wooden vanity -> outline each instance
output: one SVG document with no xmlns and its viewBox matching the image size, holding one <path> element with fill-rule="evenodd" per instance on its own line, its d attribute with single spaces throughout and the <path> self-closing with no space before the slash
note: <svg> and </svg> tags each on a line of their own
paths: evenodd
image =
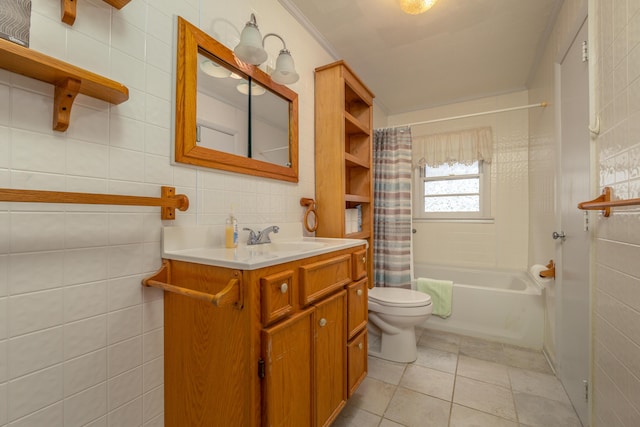
<svg viewBox="0 0 640 427">
<path fill-rule="evenodd" d="M 163 269 L 145 282 L 155 281 L 182 288 L 184 293 L 165 292 L 164 302 L 165 348 L 165 425 L 169 427 L 196 426 L 289 426 L 293 427 L 324 426 L 331 424 L 367 374 L 367 263 L 365 241 L 360 245 L 251 270 L 243 270 L 165 258 Z M 188 294 L 192 291 L 198 295 L 213 295 L 217 298 L 213 304 Z"/>
</svg>

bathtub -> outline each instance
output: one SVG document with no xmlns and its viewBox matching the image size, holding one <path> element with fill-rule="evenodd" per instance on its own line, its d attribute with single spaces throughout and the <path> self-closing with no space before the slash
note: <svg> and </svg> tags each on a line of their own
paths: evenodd
<svg viewBox="0 0 640 427">
<path fill-rule="evenodd" d="M 526 271 L 494 270 L 475 268 L 467 268 L 416 263 L 414 267 L 414 277 L 453 280 L 452 315 L 445 319 L 432 315 L 421 326 L 428 329 L 433 329 L 486 339 L 533 349 L 542 349 L 543 343 L 544 315 L 544 301 L 541 288 Z"/>
</svg>

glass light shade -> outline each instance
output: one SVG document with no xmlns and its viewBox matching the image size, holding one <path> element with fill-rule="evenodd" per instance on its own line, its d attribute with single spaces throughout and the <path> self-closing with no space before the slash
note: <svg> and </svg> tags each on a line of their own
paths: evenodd
<svg viewBox="0 0 640 427">
<path fill-rule="evenodd" d="M 251 83 L 251 95 L 254 96 L 258 96 L 263 95 L 266 91 L 266 89 L 261 86 L 254 83 Z M 247 95 L 249 94 L 249 84 L 246 82 L 237 85 L 237 90 L 241 93 Z"/>
<path fill-rule="evenodd" d="M 425 12 L 431 8 L 438 0 L 400 0 L 400 7 L 405 13 L 410 14 L 420 14 Z"/>
<path fill-rule="evenodd" d="M 234 50 L 235 55 L 243 62 L 255 65 L 259 65 L 266 61 L 268 56 L 262 45 L 262 38 L 257 25 L 251 22 L 247 22 L 241 34 L 240 41 Z"/>
<path fill-rule="evenodd" d="M 297 82 L 299 78 L 299 76 L 295 69 L 294 61 L 289 51 L 282 48 L 276 61 L 276 69 L 271 73 L 271 77 L 274 82 L 281 84 L 291 84 Z"/>
<path fill-rule="evenodd" d="M 226 68 L 219 65 L 207 59 L 200 62 L 200 69 L 206 74 L 213 77 L 218 78 L 226 78 L 231 76 L 231 71 Z"/>
</svg>

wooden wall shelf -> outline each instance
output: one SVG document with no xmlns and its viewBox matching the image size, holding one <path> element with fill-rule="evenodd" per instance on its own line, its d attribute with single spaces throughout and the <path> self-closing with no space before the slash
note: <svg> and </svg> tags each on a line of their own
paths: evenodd
<svg viewBox="0 0 640 427">
<path fill-rule="evenodd" d="M 75 21 L 76 17 L 76 0 L 61 0 L 61 21 L 69 25 L 73 25 Z M 106 3 L 118 9 L 122 8 L 130 2 L 130 0 L 102 0 Z"/>
<path fill-rule="evenodd" d="M 0 68 L 55 85 L 53 120 L 53 129 L 57 131 L 65 131 L 69 124 L 71 108 L 77 94 L 79 93 L 115 104 L 119 104 L 127 100 L 129 96 L 128 88 L 122 84 L 33 50 L 0 38 Z"/>
</svg>

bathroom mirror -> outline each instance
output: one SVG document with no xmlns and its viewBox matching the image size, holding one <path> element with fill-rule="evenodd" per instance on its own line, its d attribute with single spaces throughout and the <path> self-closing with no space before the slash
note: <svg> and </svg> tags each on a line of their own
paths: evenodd
<svg viewBox="0 0 640 427">
<path fill-rule="evenodd" d="M 270 76 L 255 66 L 239 61 L 231 50 L 179 16 L 177 22 L 178 32 L 176 65 L 174 158 L 175 162 L 294 182 L 298 182 L 298 106 L 297 93 L 272 81 Z"/>
</svg>

